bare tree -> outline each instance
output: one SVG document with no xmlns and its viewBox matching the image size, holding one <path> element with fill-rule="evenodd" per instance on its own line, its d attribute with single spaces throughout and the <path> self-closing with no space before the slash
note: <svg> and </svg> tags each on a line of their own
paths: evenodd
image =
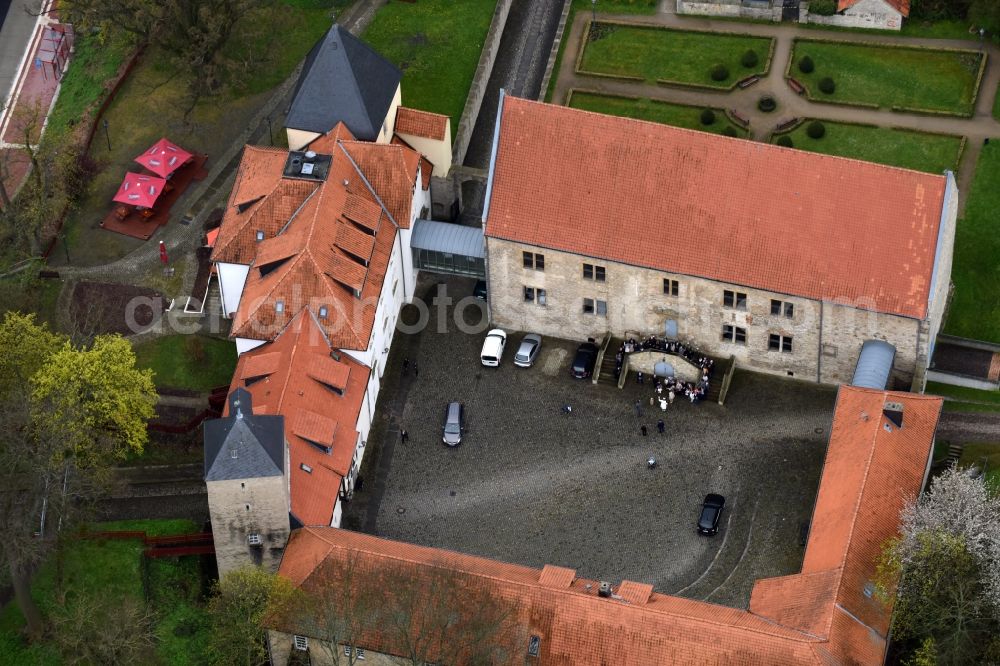
<svg viewBox="0 0 1000 666">
<path fill-rule="evenodd" d="M 53 636 L 66 664 L 119 664 L 140 663 L 145 660 L 156 642 L 154 616 L 143 601 L 130 597 L 122 599 L 99 595 L 78 596 L 68 600 L 63 596 L 59 599 L 60 604 L 53 614 Z"/>
<path fill-rule="evenodd" d="M 372 588 L 369 578 L 372 572 L 364 570 L 363 563 L 357 553 L 351 553 L 346 560 L 326 560 L 315 574 L 312 601 L 314 622 L 318 631 L 325 639 L 322 644 L 332 663 L 352 666 L 358 661 L 356 648 L 363 645 L 363 636 L 378 624 L 383 607 L 384 591 Z"/>
</svg>

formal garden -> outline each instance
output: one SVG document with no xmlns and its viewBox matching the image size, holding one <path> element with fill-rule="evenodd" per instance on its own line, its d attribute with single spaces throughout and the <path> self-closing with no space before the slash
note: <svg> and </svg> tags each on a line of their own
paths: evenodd
<svg viewBox="0 0 1000 666">
<path fill-rule="evenodd" d="M 970 117 L 973 111 L 986 58 L 981 52 L 970 50 L 938 50 L 925 48 L 796 39 L 787 73 L 804 85 L 810 100 Z M 825 79 L 833 85 L 822 85 Z"/>
<path fill-rule="evenodd" d="M 698 107 L 642 98 L 631 98 L 574 90 L 567 101 L 567 105 L 573 108 L 648 121 L 729 136 L 746 138 L 747 134 L 746 130 L 732 122 L 723 109 Z"/>
<path fill-rule="evenodd" d="M 642 81 L 731 90 L 739 80 L 752 75 L 761 75 L 768 72 L 773 39 L 764 37 L 679 30 L 598 21 L 591 23 L 586 43 L 577 64 L 577 71 L 582 74 L 620 78 Z"/>
<path fill-rule="evenodd" d="M 880 163 L 893 166 L 939 174 L 947 170 L 956 171 L 964 145 L 964 139 L 959 136 L 928 133 L 909 130 L 839 122 L 805 119 L 796 129 L 773 136 L 772 142 L 789 147 L 831 155 Z"/>
</svg>

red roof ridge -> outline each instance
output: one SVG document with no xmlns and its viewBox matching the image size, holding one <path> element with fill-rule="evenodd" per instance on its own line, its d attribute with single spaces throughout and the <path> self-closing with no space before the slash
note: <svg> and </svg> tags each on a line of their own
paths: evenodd
<svg viewBox="0 0 1000 666">
<path fill-rule="evenodd" d="M 398 106 L 394 131 L 433 140 L 445 140 L 449 116 L 422 110 Z"/>
</svg>

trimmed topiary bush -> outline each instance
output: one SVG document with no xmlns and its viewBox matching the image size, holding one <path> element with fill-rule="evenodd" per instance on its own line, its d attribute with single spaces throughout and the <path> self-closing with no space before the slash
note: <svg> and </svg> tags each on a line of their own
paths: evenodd
<svg viewBox="0 0 1000 666">
<path fill-rule="evenodd" d="M 818 86 L 821 92 L 825 94 L 833 94 L 835 91 L 835 85 L 834 80 L 830 77 L 824 77 L 819 81 Z"/>
<path fill-rule="evenodd" d="M 758 102 L 758 109 L 763 112 L 768 113 L 772 112 L 778 107 L 775 99 L 769 95 L 763 95 Z"/>
<path fill-rule="evenodd" d="M 793 142 L 791 137 L 788 134 L 779 136 L 776 142 L 777 145 L 789 148 L 793 148 Z"/>
<path fill-rule="evenodd" d="M 821 139 L 825 134 L 825 127 L 823 123 L 819 121 L 812 121 L 808 126 L 806 132 L 809 137 L 813 139 Z"/>
<path fill-rule="evenodd" d="M 815 68 L 813 60 L 807 55 L 800 59 L 798 66 L 800 71 L 803 73 L 808 74 L 813 72 Z"/>
<path fill-rule="evenodd" d="M 726 136 L 735 138 L 739 136 L 737 132 L 732 126 L 727 126 L 722 130 L 721 134 Z"/>
<path fill-rule="evenodd" d="M 715 113 L 710 109 L 706 109 L 701 112 L 700 117 L 700 121 L 702 125 L 709 126 L 715 123 L 716 117 Z"/>
<path fill-rule="evenodd" d="M 719 82 L 724 81 L 729 78 L 729 71 L 723 64 L 716 64 L 711 68 L 710 75 L 713 80 Z"/>
<path fill-rule="evenodd" d="M 759 62 L 759 58 L 755 51 L 751 49 L 746 51 L 742 56 L 741 61 L 742 66 L 746 68 L 753 68 L 757 66 Z"/>
</svg>

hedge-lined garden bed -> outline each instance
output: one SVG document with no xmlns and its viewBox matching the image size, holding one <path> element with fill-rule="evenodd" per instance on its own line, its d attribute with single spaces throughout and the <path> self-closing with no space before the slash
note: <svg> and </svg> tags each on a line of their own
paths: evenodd
<svg viewBox="0 0 1000 666">
<path fill-rule="evenodd" d="M 969 116 L 973 112 L 986 56 L 974 50 L 952 50 L 796 39 L 788 73 L 805 86 L 810 99 L 825 102 L 868 105 L 945 115 Z M 832 94 L 820 92 L 819 81 L 829 77 L 837 86 Z M 810 71 L 803 71 L 801 64 L 804 57 L 810 58 L 816 67 Z"/>
<path fill-rule="evenodd" d="M 572 90 L 566 104 L 573 108 L 648 121 L 718 134 L 727 133 L 732 136 L 746 137 L 747 132 L 729 120 L 724 110 L 718 108 L 708 109 L 715 120 L 710 124 L 704 124 L 708 116 L 703 117 L 706 109 L 701 107 L 677 104 L 644 98 L 635 98 L 608 95 L 579 90 Z"/>
<path fill-rule="evenodd" d="M 963 138 L 959 136 L 919 132 L 908 130 L 838 122 L 821 121 L 825 131 L 821 138 L 813 139 L 807 134 L 811 121 L 802 123 L 793 130 L 772 137 L 772 142 L 776 142 L 782 136 L 790 137 L 794 148 L 826 154 L 863 160 L 938 174 L 944 171 L 957 169 L 963 146 Z"/>
<path fill-rule="evenodd" d="M 763 75 L 768 71 L 773 40 L 767 37 L 679 30 L 601 21 L 591 24 L 576 70 L 583 74 L 725 89 L 733 88 L 738 80 L 754 74 Z M 754 51 L 756 63 L 748 68 L 742 63 L 747 51 Z M 726 71 L 726 77 L 712 76 L 718 65 Z"/>
</svg>

